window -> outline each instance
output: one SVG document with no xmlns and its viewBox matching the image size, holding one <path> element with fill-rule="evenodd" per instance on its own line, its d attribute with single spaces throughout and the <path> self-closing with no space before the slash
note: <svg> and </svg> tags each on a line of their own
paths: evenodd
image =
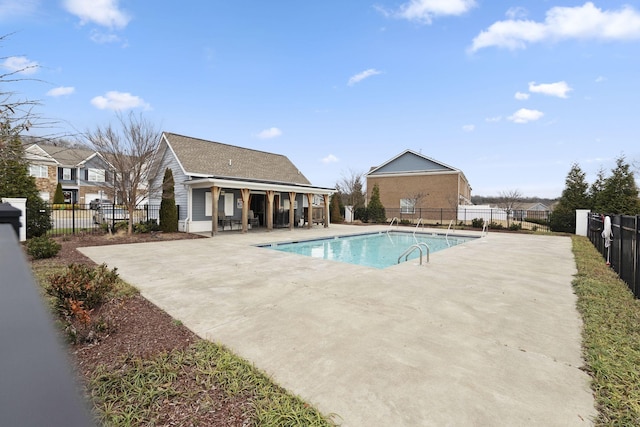
<svg viewBox="0 0 640 427">
<path fill-rule="evenodd" d="M 234 194 L 232 193 L 225 193 L 224 196 L 224 210 L 225 216 L 233 216 L 234 214 Z"/>
<path fill-rule="evenodd" d="M 47 178 L 48 176 L 48 167 L 45 165 L 30 165 L 29 170 L 29 175 L 38 178 Z"/>
<path fill-rule="evenodd" d="M 87 170 L 87 180 L 91 182 L 105 182 L 105 170 L 103 169 L 89 168 Z"/>
<path fill-rule="evenodd" d="M 71 168 L 62 168 L 62 179 L 65 180 L 71 180 L 72 178 L 72 172 Z"/>
<path fill-rule="evenodd" d="M 211 192 L 205 192 L 205 216 L 212 216 L 212 197 Z"/>
<path fill-rule="evenodd" d="M 411 214 L 415 213 L 415 201 L 412 199 L 400 199 L 400 205 L 401 213 Z"/>
</svg>

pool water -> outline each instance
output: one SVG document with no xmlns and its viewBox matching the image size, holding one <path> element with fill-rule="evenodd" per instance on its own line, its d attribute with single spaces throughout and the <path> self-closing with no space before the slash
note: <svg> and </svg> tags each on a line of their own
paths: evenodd
<svg viewBox="0 0 640 427">
<path fill-rule="evenodd" d="M 471 237 L 432 235 L 397 232 L 366 234 L 287 243 L 274 243 L 267 245 L 259 245 L 262 247 L 302 255 L 383 269 L 398 263 L 398 258 L 411 246 L 419 242 L 426 243 L 432 253 L 475 239 Z M 420 258 L 420 250 L 415 250 L 409 255 L 408 260 Z M 426 263 L 426 252 L 423 247 L 423 263 Z M 400 262 L 406 261 L 404 255 Z"/>
</svg>

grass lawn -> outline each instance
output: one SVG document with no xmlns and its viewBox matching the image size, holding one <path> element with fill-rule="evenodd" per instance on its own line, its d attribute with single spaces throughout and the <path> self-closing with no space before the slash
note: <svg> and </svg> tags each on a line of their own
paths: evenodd
<svg viewBox="0 0 640 427">
<path fill-rule="evenodd" d="M 592 386 L 599 414 L 594 424 L 601 426 L 640 426 L 640 301 L 636 300 L 627 286 L 605 262 L 602 257 L 586 237 L 573 237 L 573 247 L 578 273 L 573 283 L 578 299 L 578 308 L 583 318 L 583 348 L 587 371 L 593 377 Z"/>
</svg>

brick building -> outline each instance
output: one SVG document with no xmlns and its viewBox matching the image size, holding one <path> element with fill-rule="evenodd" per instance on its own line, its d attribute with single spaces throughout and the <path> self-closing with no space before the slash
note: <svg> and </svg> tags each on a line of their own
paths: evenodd
<svg viewBox="0 0 640 427">
<path fill-rule="evenodd" d="M 430 219 L 427 215 L 435 215 L 432 211 L 437 209 L 448 211 L 445 220 L 454 219 L 457 206 L 471 204 L 471 187 L 463 172 L 455 168 L 411 150 L 406 150 L 395 157 L 378 166 L 371 169 L 366 175 L 367 187 L 367 200 L 370 199 L 373 187 L 377 184 L 379 188 L 381 202 L 387 210 L 388 217 L 405 215 L 409 217 L 421 213 L 424 219 Z"/>
</svg>

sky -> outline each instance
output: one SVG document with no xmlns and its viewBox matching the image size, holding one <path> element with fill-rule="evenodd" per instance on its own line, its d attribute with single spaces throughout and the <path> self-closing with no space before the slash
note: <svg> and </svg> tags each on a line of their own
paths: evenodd
<svg viewBox="0 0 640 427">
<path fill-rule="evenodd" d="M 131 0 L 0 0 L 0 35 L 7 35 L 0 44 L 0 73 L 19 81 L 2 83 L 1 92 L 14 92 L 14 99 L 39 101 L 34 111 L 49 125 L 32 128 L 27 135 L 72 135 L 116 122 L 116 112 L 140 114 L 163 131 L 286 155 L 315 186 L 332 187 L 342 178 L 380 165 L 408 149 L 463 171 L 475 195 L 492 196 L 515 190 L 528 197 L 560 197 L 571 165 L 577 162 L 591 184 L 600 168 L 609 173 L 620 155 L 640 165 L 640 125 L 638 96 L 640 92 L 640 0 L 579 1 L 383 0 L 315 1 L 201 0 L 143 2 Z"/>
</svg>

